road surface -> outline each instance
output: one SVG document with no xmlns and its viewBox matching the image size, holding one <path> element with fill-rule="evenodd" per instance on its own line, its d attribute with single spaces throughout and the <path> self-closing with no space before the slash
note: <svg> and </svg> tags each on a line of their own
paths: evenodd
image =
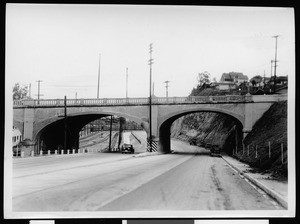
<svg viewBox="0 0 300 224">
<path fill-rule="evenodd" d="M 219 157 L 210 157 L 206 150 L 177 141 L 172 141 L 172 149 L 176 152 L 182 151 L 186 153 L 179 153 L 134 157 L 130 155 L 115 153 L 95 153 L 89 154 L 56 156 L 37 158 L 13 159 L 13 197 L 12 201 L 13 211 L 107 211 L 180 210 L 266 210 L 282 209 L 279 205 L 257 190 L 242 178 Z"/>
</svg>

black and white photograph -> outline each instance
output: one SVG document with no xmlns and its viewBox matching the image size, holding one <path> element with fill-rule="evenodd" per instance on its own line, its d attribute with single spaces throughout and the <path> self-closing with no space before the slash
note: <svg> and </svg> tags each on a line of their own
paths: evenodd
<svg viewBox="0 0 300 224">
<path fill-rule="evenodd" d="M 264 217 L 295 217 L 295 209 L 295 32 L 294 9 L 289 7 L 269 7 L 160 5 L 62 4 L 31 4 L 9 3 L 6 7 L 5 48 L 5 131 L 4 166 L 4 219 L 114 218 L 128 219 L 143 218 L 220 218 L 224 217 L 245 218 L 262 218 L 264 224 L 269 222 Z"/>
</svg>

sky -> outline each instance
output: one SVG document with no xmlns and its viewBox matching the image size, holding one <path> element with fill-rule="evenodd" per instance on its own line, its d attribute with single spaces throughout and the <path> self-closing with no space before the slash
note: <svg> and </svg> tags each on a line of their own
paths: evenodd
<svg viewBox="0 0 300 224">
<path fill-rule="evenodd" d="M 271 69 L 271 60 L 275 60 L 275 40 L 272 36 L 279 35 L 277 45 L 277 76 L 284 75 L 295 76 L 295 46 L 294 13 L 293 8 L 259 7 L 180 6 L 128 5 L 115 5 L 7 4 L 6 13 L 6 91 L 12 92 L 12 88 L 16 82 L 24 86 L 31 84 L 31 97 L 37 98 L 39 79 L 41 99 L 74 98 L 97 98 L 98 70 L 100 66 L 100 77 L 99 98 L 121 98 L 126 97 L 126 68 L 128 68 L 128 97 L 148 97 L 150 80 L 149 53 L 149 44 L 153 43 L 152 57 L 154 61 L 152 68 L 152 79 L 154 83 L 154 94 L 159 97 L 166 97 L 165 81 L 169 81 L 168 96 L 186 96 L 190 94 L 192 89 L 197 86 L 197 75 L 207 70 L 218 82 L 223 73 L 233 72 L 241 72 L 251 78 L 256 75 L 270 77 Z"/>
</svg>

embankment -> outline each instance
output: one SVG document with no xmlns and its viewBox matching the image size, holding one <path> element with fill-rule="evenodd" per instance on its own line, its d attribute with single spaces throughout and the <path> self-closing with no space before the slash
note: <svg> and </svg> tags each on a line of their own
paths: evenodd
<svg viewBox="0 0 300 224">
<path fill-rule="evenodd" d="M 237 124 L 233 118 L 222 114 L 207 112 L 201 112 L 187 115 L 180 118 L 174 122 L 171 128 L 171 137 L 186 141 L 193 145 L 203 146 L 207 143 L 217 145 L 226 153 L 242 161 L 247 163 L 259 171 L 272 173 L 274 177 L 286 179 L 287 177 L 287 121 L 287 101 L 274 103 L 256 123 L 251 131 L 244 140 L 243 145 L 239 147 L 233 155 L 233 150 L 235 147 L 235 138 L 234 129 Z"/>
</svg>

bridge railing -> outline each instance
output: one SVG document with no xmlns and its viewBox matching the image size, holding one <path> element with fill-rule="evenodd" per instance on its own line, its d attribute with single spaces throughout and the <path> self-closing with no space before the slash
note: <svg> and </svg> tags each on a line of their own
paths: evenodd
<svg viewBox="0 0 300 224">
<path fill-rule="evenodd" d="M 220 96 L 200 96 L 178 97 L 155 97 L 151 98 L 152 104 L 190 104 L 213 103 L 223 103 L 246 102 L 251 102 L 274 101 L 279 101 L 287 99 L 287 95 L 262 95 L 258 96 L 246 95 L 224 95 Z M 149 104 L 149 98 L 103 98 L 99 99 L 67 99 L 67 105 L 70 106 L 101 105 L 105 106 L 118 105 L 145 105 Z M 13 107 L 45 107 L 49 106 L 51 107 L 60 106 L 64 106 L 64 99 L 42 99 L 38 100 L 13 100 Z"/>
<path fill-rule="evenodd" d="M 223 102 L 237 102 L 246 101 L 244 96 L 201 96 L 179 97 L 153 97 L 151 101 L 154 104 L 174 104 L 195 103 L 200 103 Z M 133 105 L 140 104 L 144 105 L 149 104 L 149 98 L 103 98 L 99 99 L 67 99 L 67 106 L 86 105 Z M 42 99 L 38 100 L 14 100 L 13 105 L 15 107 L 22 107 L 31 106 L 35 107 L 60 106 L 64 106 L 64 99 Z"/>
</svg>

